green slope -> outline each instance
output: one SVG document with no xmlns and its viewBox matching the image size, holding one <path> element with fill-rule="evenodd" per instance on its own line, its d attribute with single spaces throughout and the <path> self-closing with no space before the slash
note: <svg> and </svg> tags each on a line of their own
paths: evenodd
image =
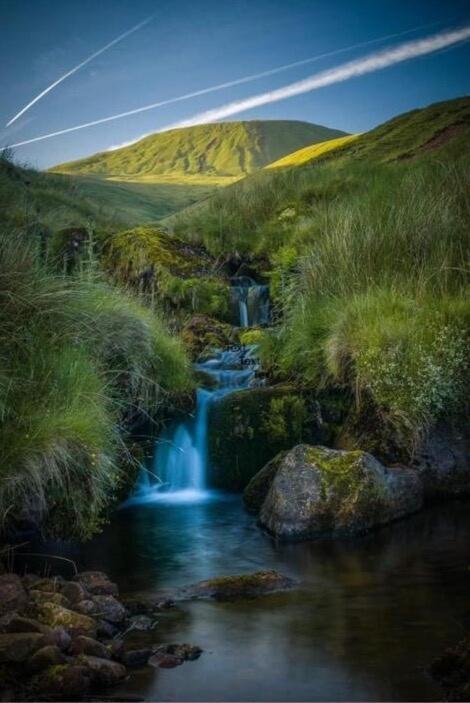
<svg viewBox="0 0 470 703">
<path fill-rule="evenodd" d="M 263 169 L 223 189 L 210 198 L 170 217 L 166 223 L 174 226 L 179 236 L 201 241 L 216 253 L 220 250 L 273 251 L 273 237 L 282 238 L 280 231 L 286 227 L 290 210 L 303 216 L 309 213 L 309 208 L 340 199 L 354 191 L 359 196 L 365 182 L 362 164 L 404 165 L 427 160 L 449 161 L 468 151 L 470 138 L 470 98 L 463 97 L 403 114 L 366 133 L 336 139 L 297 150 L 270 164 Z M 326 191 L 322 190 L 321 180 L 328 180 Z M 319 170 L 320 164 L 328 168 L 328 172 Z"/>
<path fill-rule="evenodd" d="M 113 151 L 103 152 L 81 160 L 57 165 L 51 171 L 74 174 L 92 174 L 107 178 L 122 179 L 157 179 L 161 177 L 185 181 L 196 177 L 214 179 L 237 178 L 253 172 L 291 152 L 310 144 L 344 136 L 344 132 L 300 121 L 252 121 L 224 122 L 171 130 L 146 137 L 134 144 Z"/>
</svg>

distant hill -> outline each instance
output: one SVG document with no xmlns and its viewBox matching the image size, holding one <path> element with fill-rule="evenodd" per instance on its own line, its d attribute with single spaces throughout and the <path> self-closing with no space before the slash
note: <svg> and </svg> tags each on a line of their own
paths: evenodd
<svg viewBox="0 0 470 703">
<path fill-rule="evenodd" d="M 345 132 L 301 121 L 244 121 L 215 123 L 171 130 L 146 137 L 131 145 L 116 150 L 99 153 L 81 160 L 57 165 L 50 170 L 61 173 L 99 176 L 105 179 L 147 182 L 182 182 L 199 184 L 206 179 L 215 183 L 222 183 L 243 177 L 290 153 L 308 145 L 344 136 Z"/>
</svg>

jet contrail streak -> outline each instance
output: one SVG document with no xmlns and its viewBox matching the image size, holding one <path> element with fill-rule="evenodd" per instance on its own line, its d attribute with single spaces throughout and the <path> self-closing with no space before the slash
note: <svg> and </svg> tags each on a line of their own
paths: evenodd
<svg viewBox="0 0 470 703">
<path fill-rule="evenodd" d="M 397 33 L 381 37 L 321 54 L 296 62 L 287 64 L 262 72 L 247 76 L 172 98 L 161 101 L 120 113 L 35 137 L 7 146 L 14 148 L 76 131 L 137 114 L 171 104 L 183 101 L 206 94 L 249 82 L 317 61 L 324 58 L 336 55 L 352 50 L 414 32 L 438 23 L 432 23 L 432 25 L 427 24 Z M 147 135 L 141 135 L 130 143 L 137 141 Z M 0 147 L 0 150 L 8 147 Z"/>
<path fill-rule="evenodd" d="M 411 41 L 349 62 L 328 70 L 313 75 L 303 80 L 290 84 L 278 89 L 253 96 L 249 98 L 228 103 L 217 108 L 196 114 L 192 117 L 164 127 L 160 131 L 217 121 L 247 110 L 315 90 L 327 86 L 380 70 L 404 61 L 428 54 L 470 39 L 470 24 L 462 28 L 444 32 L 418 40 Z"/>
<path fill-rule="evenodd" d="M 86 65 L 109 49 L 146 25 L 156 16 L 152 15 L 117 37 L 67 72 L 46 88 L 18 112 L 6 125 L 6 128 L 12 124 L 29 109 L 36 103 L 61 83 Z"/>
</svg>

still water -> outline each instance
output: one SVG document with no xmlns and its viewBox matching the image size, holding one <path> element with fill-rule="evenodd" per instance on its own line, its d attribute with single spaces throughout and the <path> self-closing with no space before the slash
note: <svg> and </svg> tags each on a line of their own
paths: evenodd
<svg viewBox="0 0 470 703">
<path fill-rule="evenodd" d="M 461 638 L 470 624 L 469 588 L 470 584 L 470 505 L 464 502 L 432 507 L 415 516 L 355 540 L 282 545 L 259 531 L 253 518 L 245 513 L 239 496 L 211 494 L 196 503 L 147 503 L 120 509 L 114 521 L 97 540 L 73 553 L 82 568 L 103 568 L 117 581 L 122 592 L 153 591 L 163 587 L 186 584 L 209 577 L 273 568 L 298 580 L 300 590 L 256 599 L 229 603 L 196 602 L 181 604 L 181 611 L 161 615 L 155 634 L 154 642 L 189 642 L 203 647 L 201 659 L 170 670 L 149 668 L 133 676 L 120 692 L 137 694 L 149 700 L 194 701 L 241 701 L 442 700 L 442 693 L 426 673 L 426 667 L 444 648 Z"/>
</svg>

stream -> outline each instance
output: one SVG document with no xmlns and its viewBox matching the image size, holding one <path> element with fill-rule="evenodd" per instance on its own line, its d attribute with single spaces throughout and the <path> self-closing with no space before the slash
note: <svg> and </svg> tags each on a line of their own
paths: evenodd
<svg viewBox="0 0 470 703">
<path fill-rule="evenodd" d="M 169 670 L 148 667 L 134 674 L 115 694 L 134 694 L 149 700 L 182 701 L 294 701 L 442 700 L 442 692 L 426 672 L 431 660 L 461 638 L 470 624 L 469 505 L 463 501 L 428 507 L 419 514 L 357 539 L 280 544 L 257 528 L 256 519 L 244 511 L 240 495 L 213 491 L 207 484 L 207 425 L 210 406 L 231 392 L 259 383 L 252 348 L 241 347 L 213 354 L 195 367 L 208 380 L 198 390 L 194 414 L 168 426 L 156 443 L 151 464 L 143 467 L 135 490 L 102 534 L 86 545 L 42 545 L 43 550 L 74 558 L 82 568 L 103 569 L 118 583 L 122 594 L 156 591 L 165 587 L 181 586 L 206 578 L 272 568 L 297 580 L 299 590 L 228 603 L 192 601 L 160 615 L 154 642 L 189 642 L 205 650 L 200 659 Z M 269 300 L 266 288 L 247 279 L 233 283 L 233 300 L 242 327 L 269 321 Z"/>
</svg>

